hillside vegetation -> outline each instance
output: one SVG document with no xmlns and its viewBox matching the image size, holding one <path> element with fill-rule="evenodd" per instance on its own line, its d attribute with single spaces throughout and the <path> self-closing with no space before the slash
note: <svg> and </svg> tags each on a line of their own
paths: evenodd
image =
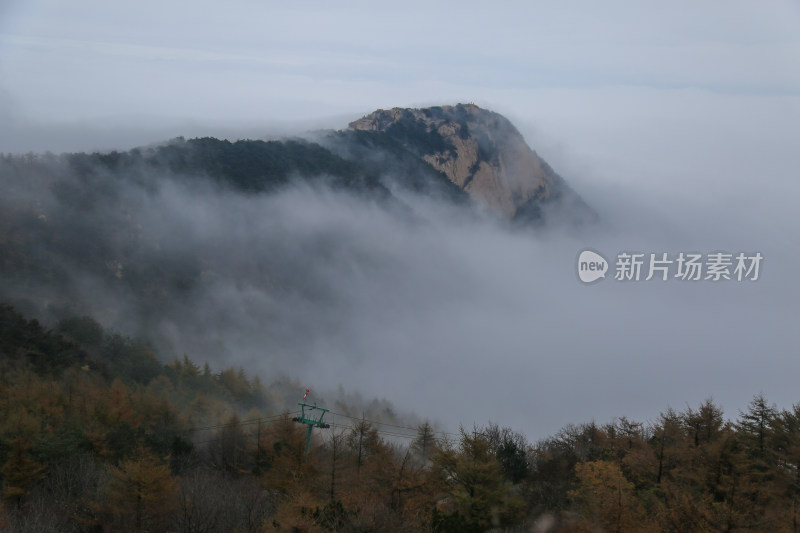
<svg viewBox="0 0 800 533">
<path fill-rule="evenodd" d="M 3 483 L 0 522 L 7 531 L 441 531 L 556 531 L 797 531 L 797 498 L 800 487 L 800 406 L 781 411 L 759 395 L 731 422 L 711 400 L 679 412 L 668 409 L 647 425 L 623 417 L 604 425 L 589 423 L 568 426 L 551 437 L 532 444 L 518 431 L 489 423 L 454 434 L 437 431 L 427 422 L 414 429 L 373 415 L 353 417 L 342 404 L 326 415 L 331 428 L 314 430 L 309 455 L 305 454 L 305 426 L 291 421 L 295 413 L 278 408 L 303 395 L 300 385 L 282 382 L 265 385 L 242 369 L 212 370 L 185 357 L 165 364 L 143 342 L 105 331 L 90 317 L 69 317 L 49 329 L 5 306 L 0 307 L 0 477 Z"/>
</svg>

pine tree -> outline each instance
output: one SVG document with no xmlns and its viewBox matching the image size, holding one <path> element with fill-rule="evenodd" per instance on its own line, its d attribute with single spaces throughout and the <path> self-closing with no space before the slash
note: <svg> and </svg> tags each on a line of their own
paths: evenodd
<svg viewBox="0 0 800 533">
<path fill-rule="evenodd" d="M 417 436 L 411 444 L 411 449 L 418 458 L 422 464 L 426 464 L 429 458 L 438 451 L 439 445 L 432 427 L 428 420 L 417 428 Z"/>
<path fill-rule="evenodd" d="M 769 437 L 773 433 L 772 428 L 778 416 L 778 412 L 775 406 L 770 406 L 763 394 L 758 394 L 751 401 L 746 412 L 740 412 L 740 417 L 737 428 L 740 434 L 745 440 L 751 452 L 756 456 L 763 458 L 765 454 Z"/>
<path fill-rule="evenodd" d="M 723 412 L 721 408 L 712 402 L 714 401 L 709 398 L 703 402 L 697 412 L 689 407 L 683 414 L 683 422 L 695 446 L 699 446 L 705 442 L 713 441 L 720 433 L 724 425 Z"/>
<path fill-rule="evenodd" d="M 502 466 L 490 449 L 488 440 L 476 432 L 471 435 L 462 430 L 458 449 L 443 449 L 433 457 L 433 470 L 448 498 L 439 504 L 434 517 L 435 527 L 442 531 L 481 531 L 499 526 L 503 527 L 514 524 L 520 518 L 519 513 L 522 507 L 522 502 L 510 493 L 511 484 L 504 480 Z"/>
</svg>

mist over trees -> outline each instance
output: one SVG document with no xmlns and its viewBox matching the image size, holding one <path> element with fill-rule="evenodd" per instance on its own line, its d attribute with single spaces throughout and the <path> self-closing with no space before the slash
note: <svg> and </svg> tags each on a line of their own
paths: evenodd
<svg viewBox="0 0 800 533">
<path fill-rule="evenodd" d="M 330 268 L 364 258 L 366 268 L 375 253 L 350 236 L 349 219 L 332 226 L 326 218 L 332 207 L 351 220 L 365 207 L 391 223 L 418 224 L 422 219 L 390 189 L 442 199 L 469 216 L 465 193 L 383 133 L 341 132 L 324 136 L 330 148 L 348 155 L 346 159 L 317 143 L 304 140 L 230 142 L 211 138 L 176 139 L 162 145 L 123 152 L 84 154 L 2 156 L 0 170 L 6 192 L 0 202 L 0 294 L 21 309 L 51 321 L 86 312 L 128 333 L 147 336 L 164 351 L 208 353 L 209 343 L 244 362 L 255 357 L 254 345 L 275 347 L 274 352 L 302 352 L 293 329 L 306 328 L 298 318 L 316 309 L 336 321 L 335 308 L 343 304 L 340 292 L 332 283 Z M 231 346 L 224 343 L 245 328 L 246 346 Z M 230 315 L 233 300 L 248 299 L 239 316 Z M 313 210 L 322 210 L 319 221 L 313 221 Z M 254 319 L 264 321 L 256 328 L 248 324 Z"/>
<path fill-rule="evenodd" d="M 0 200 L 0 296 L 17 308 L 50 324 L 77 315 L 91 314 L 105 326 L 146 340 L 168 358 L 187 352 L 204 359 L 245 365 L 269 376 L 296 376 L 298 365 L 337 362 L 344 369 L 351 357 L 366 357 L 366 346 L 353 353 L 358 336 L 373 329 L 358 323 L 371 312 L 352 312 L 388 298 L 404 306 L 394 287 L 418 283 L 417 269 L 426 283 L 454 292 L 456 279 L 438 281 L 452 270 L 435 262 L 418 263 L 440 245 L 430 240 L 441 234 L 440 218 L 453 225 L 472 224 L 512 228 L 508 223 L 483 211 L 464 191 L 412 151 L 387 132 L 348 130 L 312 134 L 311 138 L 274 141 L 177 138 L 162 144 L 121 152 L 98 153 L 5 155 L 0 158 L 0 174 L 7 192 Z M 330 389 L 341 383 L 343 370 L 338 370 Z M 416 289 L 405 293 L 416 299 Z"/>
<path fill-rule="evenodd" d="M 575 251 L 601 230 L 542 224 L 539 192 L 519 209 L 531 220 L 503 219 L 486 211 L 424 158 L 441 149 L 451 158 L 457 142 L 475 134 L 464 121 L 448 139 L 418 123 L 399 122 L 385 131 L 320 132 L 309 139 L 231 142 L 212 138 L 180 139 L 123 153 L 1 156 L 0 161 L 0 302 L 0 382 L 0 522 L 11 531 L 720 531 L 796 531 L 799 408 L 777 407 L 760 394 L 732 419 L 714 399 L 678 410 L 666 409 L 654 420 L 640 418 L 666 388 L 682 400 L 686 381 L 714 390 L 707 366 L 719 377 L 717 356 L 737 354 L 764 337 L 780 346 L 785 331 L 759 315 L 782 310 L 763 305 L 779 287 L 767 277 L 758 287 L 659 285 L 580 287 L 573 273 Z M 292 421 L 307 381 L 313 381 L 315 400 L 330 410 L 329 428 L 313 430 L 308 456 L 305 427 Z M 550 429 L 542 420 L 565 422 L 559 404 L 569 402 L 588 413 L 633 410 L 636 416 Z M 472 176 L 494 157 L 488 137 L 478 142 L 477 161 L 463 171 Z M 688 378 L 680 370 L 688 360 L 700 367 Z M 636 394 L 606 395 L 609 388 L 623 388 Z M 557 175 L 543 163 L 544 176 Z M 649 379 L 634 378 L 644 368 Z"/>
<path fill-rule="evenodd" d="M 144 343 L 107 332 L 89 317 L 71 317 L 50 330 L 4 306 L 0 311 L 0 474 L 2 485 L 0 523 L 6 531 L 322 531 L 553 531 L 797 531 L 797 499 L 800 492 L 800 406 L 782 410 L 759 394 L 732 420 L 711 399 L 680 411 L 669 409 L 645 424 L 622 417 L 609 422 L 572 425 L 534 443 L 512 428 L 490 423 L 449 433 L 424 422 L 416 427 L 372 415 L 348 415 L 344 405 L 337 405 L 329 428 L 313 430 L 310 453 L 306 456 L 305 427 L 292 421 L 290 411 L 276 409 L 280 395 L 301 396 L 301 387 L 284 383 L 265 384 L 242 369 L 213 370 L 184 356 L 162 365 Z"/>
</svg>

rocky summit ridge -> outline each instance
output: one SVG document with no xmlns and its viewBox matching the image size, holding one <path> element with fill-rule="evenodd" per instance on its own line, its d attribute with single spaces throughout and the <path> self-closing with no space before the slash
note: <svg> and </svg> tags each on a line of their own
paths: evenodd
<svg viewBox="0 0 800 533">
<path fill-rule="evenodd" d="M 460 104 L 452 106 L 441 106 L 418 109 L 406 108 L 380 109 L 348 124 L 351 130 L 379 131 L 386 133 L 442 173 L 475 201 L 504 216 L 512 219 L 541 218 L 543 208 L 548 205 L 570 203 L 571 216 L 581 212 L 585 214 L 591 212 L 589 208 L 552 168 L 529 147 L 522 136 L 509 120 L 501 115 L 472 104 Z"/>
</svg>

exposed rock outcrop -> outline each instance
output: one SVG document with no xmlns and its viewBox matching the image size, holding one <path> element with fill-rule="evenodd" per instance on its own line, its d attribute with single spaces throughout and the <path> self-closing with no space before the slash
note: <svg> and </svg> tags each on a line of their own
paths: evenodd
<svg viewBox="0 0 800 533">
<path fill-rule="evenodd" d="M 477 202 L 509 218 L 541 218 L 543 206 L 570 200 L 571 208 L 592 212 L 554 171 L 528 146 L 520 133 L 505 117 L 472 104 L 460 104 L 453 106 L 446 106 L 417 109 L 394 108 L 390 110 L 378 110 L 349 124 L 350 129 L 384 132 L 398 141 L 448 178 Z"/>
</svg>

